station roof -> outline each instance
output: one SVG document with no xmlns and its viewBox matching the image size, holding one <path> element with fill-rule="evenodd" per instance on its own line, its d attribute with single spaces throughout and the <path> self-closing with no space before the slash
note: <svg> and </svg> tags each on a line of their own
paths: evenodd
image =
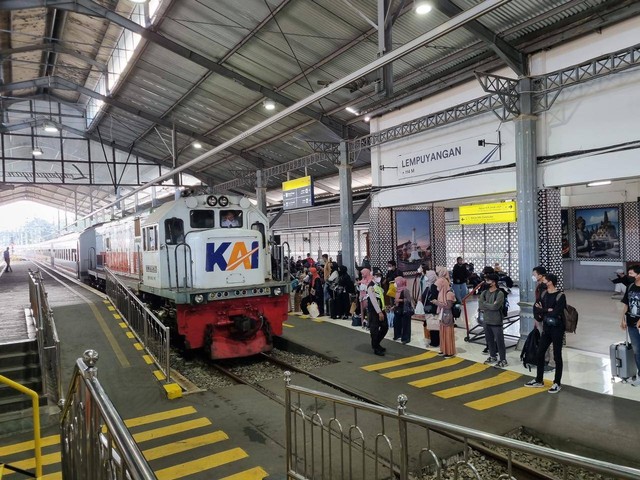
<svg viewBox="0 0 640 480">
<path fill-rule="evenodd" d="M 176 129 L 178 165 L 182 165 L 334 81 L 351 73 L 378 58 L 377 5 L 388 3 L 388 23 L 392 23 L 392 48 L 397 48 L 481 2 L 477 0 L 431 0 L 432 12 L 422 16 L 415 14 L 416 0 L 149 0 L 143 7 L 129 0 L 4 0 L 0 12 L 1 103 L 4 146 L 4 183 L 0 184 L 0 203 L 27 198 L 71 210 L 71 197 L 84 199 L 78 207 L 81 215 L 116 198 L 114 180 L 87 185 L 88 174 L 78 162 L 92 150 L 103 164 L 120 155 L 123 193 L 142 180 L 154 178 L 155 166 L 165 173 L 171 167 L 172 126 Z M 513 0 L 393 63 L 393 93 L 385 92 L 380 73 L 371 74 L 335 92 L 190 168 L 181 183 L 215 186 L 257 170 L 275 166 L 309 155 L 315 150 L 308 142 L 330 142 L 366 135 L 369 130 L 365 117 L 386 113 L 415 98 L 426 97 L 472 78 L 475 70 L 488 71 L 509 66 L 517 76 L 527 75 L 525 56 L 637 15 L 640 2 L 625 0 Z M 317 178 L 316 193 L 338 194 L 337 167 L 329 160 L 309 166 L 307 172 Z M 363 151 L 354 164 L 354 188 L 370 186 L 369 153 Z M 7 152 L 32 147 L 32 135 L 54 152 L 33 163 L 32 155 Z M 288 178 L 285 173 L 268 177 L 268 203 L 280 203 L 279 185 Z M 64 145 L 84 138 L 96 143 L 70 154 Z M 48 118 L 61 127 L 62 133 L 51 135 L 42 131 Z M 140 165 L 135 176 L 126 166 L 133 156 Z M 254 185 L 235 187 L 236 192 L 254 195 Z M 264 109 L 267 101 L 275 101 L 275 110 Z M 290 172 L 293 178 L 304 174 L 304 169 Z M 104 168 L 91 179 L 107 175 Z M 102 145 L 112 148 L 111 158 Z"/>
</svg>

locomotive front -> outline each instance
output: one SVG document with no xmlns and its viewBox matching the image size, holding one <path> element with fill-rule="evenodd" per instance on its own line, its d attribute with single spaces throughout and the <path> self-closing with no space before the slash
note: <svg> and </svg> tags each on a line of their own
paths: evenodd
<svg viewBox="0 0 640 480">
<path fill-rule="evenodd" d="M 165 312 L 187 349 L 205 348 L 213 359 L 246 356 L 272 350 L 272 335 L 280 335 L 288 310 L 288 282 L 274 280 L 272 274 L 272 256 L 268 239 L 268 219 L 244 197 L 203 195 L 181 198 L 160 207 L 149 215 L 142 225 L 142 279 L 140 290 Z"/>
</svg>

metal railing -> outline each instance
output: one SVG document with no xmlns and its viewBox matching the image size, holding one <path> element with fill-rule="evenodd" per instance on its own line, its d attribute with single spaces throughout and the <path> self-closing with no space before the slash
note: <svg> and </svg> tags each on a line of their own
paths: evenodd
<svg viewBox="0 0 640 480">
<path fill-rule="evenodd" d="M 36 325 L 36 336 L 43 383 L 43 392 L 52 403 L 59 404 L 62 398 L 60 347 L 60 343 L 54 321 L 53 313 L 48 304 L 48 299 L 42 276 L 40 271 L 33 272 L 29 269 L 29 293 L 31 309 Z"/>
<path fill-rule="evenodd" d="M 77 359 L 62 415 L 61 424 L 62 477 L 66 479 L 119 480 L 152 480 L 157 478 L 146 461 L 121 418 L 99 382 L 95 365 L 98 359 L 98 353 L 93 350 L 86 350 L 81 358 Z"/>
<path fill-rule="evenodd" d="M 128 287 L 117 278 L 111 270 L 105 267 L 106 281 L 106 293 L 109 298 L 131 330 L 158 367 L 164 373 L 166 382 L 170 381 L 170 328 L 164 325 Z"/>
<path fill-rule="evenodd" d="M 290 384 L 290 373 L 285 371 L 286 393 L 286 446 L 287 478 L 303 480 L 310 479 L 364 479 L 393 478 L 401 480 L 425 478 L 444 478 L 445 469 L 449 474 L 448 478 L 473 478 L 479 480 L 486 478 L 514 479 L 514 469 L 520 468 L 517 458 L 523 456 L 549 460 L 559 465 L 553 472 L 557 478 L 584 478 L 571 471 L 576 468 L 587 472 L 601 474 L 606 478 L 625 479 L 640 479 L 640 470 L 580 456 L 424 417 L 408 414 L 406 408 L 408 398 L 399 394 L 397 410 L 296 386 Z M 481 475 L 475 466 L 472 448 L 498 449 L 506 464 L 501 476 L 492 468 L 491 477 Z"/>
</svg>

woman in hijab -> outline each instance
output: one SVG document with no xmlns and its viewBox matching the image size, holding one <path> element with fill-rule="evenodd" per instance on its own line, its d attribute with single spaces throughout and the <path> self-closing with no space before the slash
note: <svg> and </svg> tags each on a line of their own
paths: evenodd
<svg viewBox="0 0 640 480">
<path fill-rule="evenodd" d="M 338 277 L 336 291 L 337 314 L 338 318 L 347 319 L 350 305 L 350 294 L 354 294 L 355 292 L 354 282 L 348 273 L 347 267 L 343 265 L 338 267 Z"/>
<path fill-rule="evenodd" d="M 437 306 L 432 301 L 438 298 L 438 289 L 436 285 L 437 275 L 434 270 L 428 270 L 425 274 L 425 279 L 426 281 L 421 300 L 424 306 L 425 314 L 425 320 L 429 329 L 430 347 L 440 347 L 440 336 L 439 321 L 437 318 Z"/>
<path fill-rule="evenodd" d="M 319 316 L 324 316 L 324 297 L 323 284 L 322 280 L 319 275 L 316 267 L 311 267 L 309 271 L 311 275 L 310 284 L 310 294 L 313 301 L 317 304 L 319 312 Z"/>
<path fill-rule="evenodd" d="M 397 276 L 394 280 L 397 288 L 395 298 L 394 320 L 393 324 L 394 328 L 394 340 L 400 340 L 404 344 L 410 343 L 411 337 L 411 319 L 414 309 L 410 291 L 407 287 L 407 282 L 405 278 L 401 276 Z"/>
<path fill-rule="evenodd" d="M 361 279 L 358 286 L 358 300 L 360 304 L 360 310 L 362 318 L 362 325 L 365 326 L 365 317 L 367 310 L 367 292 L 368 286 L 373 280 L 373 276 L 371 270 L 367 268 L 363 268 L 361 271 Z"/>
<path fill-rule="evenodd" d="M 454 321 L 452 311 L 453 304 L 455 303 L 455 295 L 451 289 L 446 267 L 436 267 L 438 278 L 435 283 L 438 290 L 438 298 L 431 302 L 438 307 L 437 313 L 440 319 L 440 350 L 439 355 L 444 355 L 446 359 L 456 355 Z"/>
</svg>

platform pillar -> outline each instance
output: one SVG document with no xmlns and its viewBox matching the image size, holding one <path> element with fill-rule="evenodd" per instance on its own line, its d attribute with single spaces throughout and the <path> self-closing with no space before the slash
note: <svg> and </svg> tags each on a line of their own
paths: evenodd
<svg viewBox="0 0 640 480">
<path fill-rule="evenodd" d="M 349 162 L 349 154 L 346 142 L 342 141 L 340 144 L 339 159 L 340 163 L 338 167 L 339 171 L 340 209 L 341 228 L 340 233 L 342 257 L 342 264 L 347 267 L 349 274 L 354 278 L 355 271 L 354 238 L 353 201 L 352 188 L 352 167 Z"/>
<path fill-rule="evenodd" d="M 267 215 L 266 187 L 266 179 L 263 170 L 256 170 L 256 187 L 257 207 L 259 211 L 266 215 Z"/>
<path fill-rule="evenodd" d="M 531 277 L 532 270 L 537 264 L 539 256 L 538 252 L 537 165 L 536 138 L 536 126 L 537 116 L 532 114 L 531 78 L 524 78 L 519 81 L 518 87 L 520 99 L 520 114 L 515 120 L 517 216 L 519 239 L 518 243 L 520 306 L 520 335 L 522 343 L 534 326 L 533 309 L 535 285 Z"/>
<path fill-rule="evenodd" d="M 548 272 L 557 275 L 558 279 L 557 289 L 564 290 L 563 266 L 562 257 L 562 230 L 561 207 L 561 197 L 559 188 L 552 188 L 538 190 L 538 224 L 539 246 L 539 264 L 545 267 Z"/>
</svg>

